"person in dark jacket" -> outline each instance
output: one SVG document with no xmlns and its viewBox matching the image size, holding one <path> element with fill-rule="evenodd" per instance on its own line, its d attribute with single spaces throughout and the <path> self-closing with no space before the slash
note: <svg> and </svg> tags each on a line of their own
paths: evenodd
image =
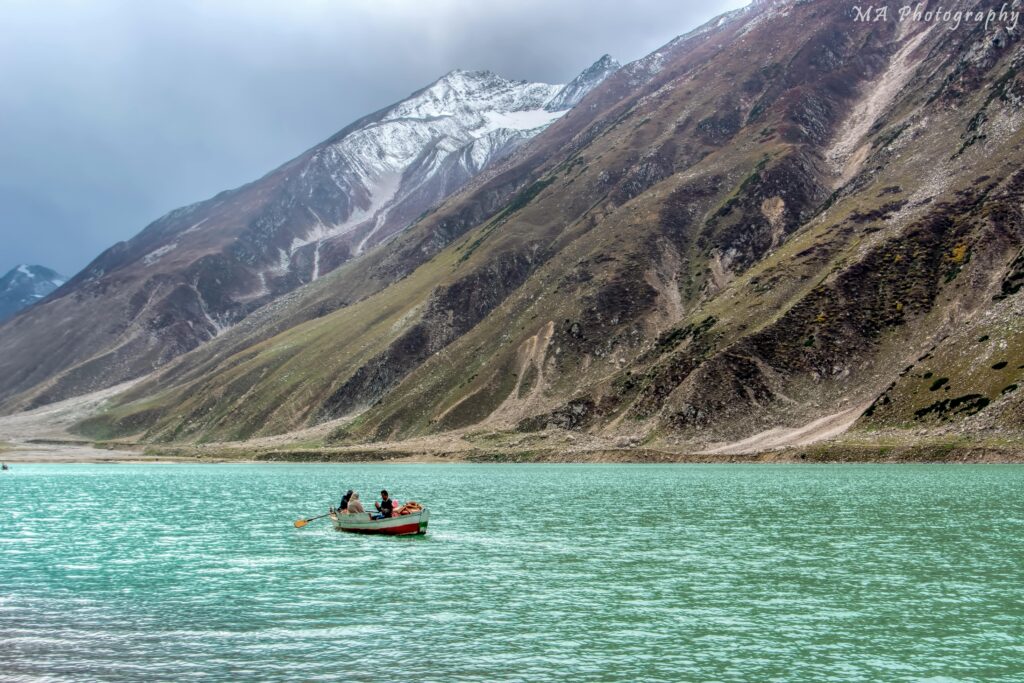
<svg viewBox="0 0 1024 683">
<path fill-rule="evenodd" d="M 350 489 L 344 494 L 338 507 L 338 511 L 345 511 L 348 507 L 348 503 L 351 498 L 353 494 L 353 490 Z"/>
<path fill-rule="evenodd" d="M 388 492 L 385 490 L 381 490 L 381 502 L 374 503 L 379 513 L 374 519 L 379 519 L 388 518 L 393 516 L 394 502 L 389 496 Z"/>
</svg>

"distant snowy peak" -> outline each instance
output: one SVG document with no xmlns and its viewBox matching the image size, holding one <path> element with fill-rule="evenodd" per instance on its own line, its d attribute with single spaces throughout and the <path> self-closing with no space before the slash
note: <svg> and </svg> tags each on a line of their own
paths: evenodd
<svg viewBox="0 0 1024 683">
<path fill-rule="evenodd" d="M 474 113 L 490 113 L 507 128 L 527 130 L 545 125 L 558 117 L 550 114 L 563 113 L 574 106 L 589 92 L 621 66 L 607 53 L 566 85 L 538 83 L 508 80 L 489 71 L 475 71 L 453 70 L 434 83 L 395 106 L 384 115 L 383 120 L 393 120 L 405 118 L 458 117 Z M 485 132 L 493 130 L 491 125 Z"/>
<path fill-rule="evenodd" d="M 424 151 L 442 139 L 453 152 L 475 140 L 500 129 L 528 131 L 545 127 L 563 113 L 546 110 L 545 105 L 561 91 L 564 86 L 510 81 L 487 71 L 457 71 L 447 74 L 429 86 L 385 111 L 379 119 L 349 133 L 332 144 L 334 154 L 327 155 L 344 161 L 364 181 L 388 174 L 403 173 Z"/>
<path fill-rule="evenodd" d="M 421 90 L 328 141 L 310 157 L 300 176 L 305 186 L 296 189 L 292 196 L 312 197 L 323 194 L 322 187 L 341 189 L 347 195 L 346 210 L 340 213 L 330 207 L 314 207 L 317 220 L 273 258 L 286 269 L 294 254 L 309 245 L 342 238 L 351 254 L 356 256 L 406 227 L 411 220 L 455 190 L 492 163 L 504 157 L 559 118 L 620 66 L 607 54 L 566 85 L 509 80 L 489 71 L 453 70 Z M 319 251 L 314 252 L 314 273 L 326 272 L 318 265 Z"/>
<path fill-rule="evenodd" d="M 48 268 L 37 265 L 26 265 L 22 264 L 12 269 L 0 279 L 0 320 L 6 319 L 20 310 L 29 306 L 44 298 L 64 283 L 68 279 Z"/>
<path fill-rule="evenodd" d="M 466 112 L 493 111 L 511 112 L 543 109 L 546 104 L 561 91 L 564 86 L 508 80 L 488 71 L 472 71 L 454 70 L 391 109 L 384 119 L 456 116 Z"/>
<path fill-rule="evenodd" d="M 0 293 L 5 293 L 19 287 L 23 287 L 48 289 L 47 293 L 63 284 L 68 279 L 55 271 L 40 265 L 33 265 L 21 264 L 12 269 L 0 279 Z"/>
<path fill-rule="evenodd" d="M 363 172 L 402 172 L 428 147 L 443 138 L 448 140 L 453 152 L 477 139 L 487 136 L 499 130 L 538 132 L 561 116 L 618 66 L 607 54 L 567 85 L 508 80 L 489 71 L 454 70 L 384 112 L 379 119 L 351 132 L 334 143 L 339 152 Z"/>
<path fill-rule="evenodd" d="M 614 72 L 621 68 L 620 64 L 609 55 L 605 54 L 598 60 L 561 89 L 544 107 L 550 111 L 563 111 L 574 107 L 587 94 Z"/>
</svg>

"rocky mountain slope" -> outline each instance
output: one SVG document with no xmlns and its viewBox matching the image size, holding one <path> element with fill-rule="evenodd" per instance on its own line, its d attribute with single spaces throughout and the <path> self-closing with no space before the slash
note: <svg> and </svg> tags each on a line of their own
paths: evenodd
<svg viewBox="0 0 1024 683">
<path fill-rule="evenodd" d="M 23 264 L 17 266 L 0 278 L 0 321 L 9 318 L 19 311 L 32 305 L 38 303 L 66 282 L 67 278 L 48 268 L 37 265 L 27 265 Z"/>
<path fill-rule="evenodd" d="M 507 80 L 489 72 L 453 71 L 403 101 L 356 121 L 338 134 L 253 183 L 167 214 L 130 240 L 108 249 L 68 283 L 58 296 L 0 328 L 0 403 L 9 409 L 36 405 L 108 386 L 147 373 L 171 359 L 219 335 L 253 311 L 297 287 L 316 280 L 388 240 L 486 168 L 496 164 L 565 113 L 619 65 L 606 55 L 565 86 Z"/>
<path fill-rule="evenodd" d="M 1024 409 L 1024 158 L 1024 55 L 1018 26 L 965 24 L 956 30 L 926 22 L 857 22 L 848 2 L 779 0 L 727 14 L 609 76 L 573 109 L 484 177 L 476 179 L 378 251 L 289 296 L 119 397 L 117 405 L 79 426 L 84 434 L 176 442 L 251 439 L 327 424 L 322 444 L 358 444 L 454 434 L 486 444 L 562 433 L 565 439 L 618 439 L 655 448 L 721 452 L 781 429 L 797 433 L 816 423 L 863 438 L 1021 440 Z M 985 10 L 999 3 L 971 2 L 969 8 Z"/>
</svg>

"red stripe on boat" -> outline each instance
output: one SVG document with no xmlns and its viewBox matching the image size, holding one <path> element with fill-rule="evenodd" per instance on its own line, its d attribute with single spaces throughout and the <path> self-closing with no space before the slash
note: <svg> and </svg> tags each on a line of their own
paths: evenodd
<svg viewBox="0 0 1024 683">
<path fill-rule="evenodd" d="M 384 528 L 376 527 L 372 527 L 360 528 L 356 527 L 350 528 L 342 528 L 341 530 L 346 532 L 361 533 L 395 535 L 416 534 L 419 530 L 419 522 L 412 522 L 414 523 Z"/>
</svg>

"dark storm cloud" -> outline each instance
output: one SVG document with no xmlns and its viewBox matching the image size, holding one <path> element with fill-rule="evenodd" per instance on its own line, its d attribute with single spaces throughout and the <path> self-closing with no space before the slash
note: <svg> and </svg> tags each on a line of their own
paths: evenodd
<svg viewBox="0 0 1024 683">
<path fill-rule="evenodd" d="M 256 178 L 328 136 L 356 118 L 402 98 L 453 68 L 490 69 L 506 77 L 564 83 L 606 51 L 624 63 L 639 57 L 720 12 L 746 4 L 745 0 L 536 0 L 490 3 L 477 0 L 313 0 L 159 1 L 115 0 L 67 1 L 5 0 L 0 6 L 0 271 L 21 262 L 40 263 L 72 275 L 108 245 L 131 236 L 164 212 Z"/>
</svg>

